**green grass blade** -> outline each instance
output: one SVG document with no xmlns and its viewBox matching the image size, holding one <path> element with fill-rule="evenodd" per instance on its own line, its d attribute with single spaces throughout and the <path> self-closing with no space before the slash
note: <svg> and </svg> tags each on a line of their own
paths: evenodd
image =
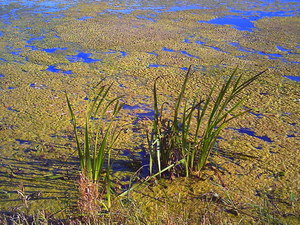
<svg viewBox="0 0 300 225">
<path fill-rule="evenodd" d="M 186 86 L 191 73 L 191 66 L 190 66 L 187 73 L 186 73 L 184 81 L 182 85 L 182 87 L 178 98 L 177 101 L 175 108 L 174 119 L 173 118 L 174 126 L 177 127 L 178 125 L 178 121 L 177 123 L 179 110 L 181 103 L 182 99 L 184 95 L 185 89 L 186 91 Z"/>
<path fill-rule="evenodd" d="M 97 102 L 97 106 L 95 110 L 93 110 L 94 115 L 97 115 L 99 110 L 102 105 L 103 102 L 106 98 L 113 84 L 110 84 L 105 91 L 105 89 L 102 90 L 102 88 L 97 96 L 98 97 L 100 97 L 101 95 L 101 98 L 98 102 L 98 98 L 95 101 L 95 105 Z M 103 90 L 104 92 L 102 95 Z M 93 106 L 92 109 L 94 109 Z"/>
<path fill-rule="evenodd" d="M 254 76 L 244 82 L 236 88 L 237 90 L 236 92 L 238 93 L 246 87 L 248 86 L 261 76 L 263 74 L 267 71 L 269 70 L 267 69 L 263 70 L 262 72 L 260 72 Z"/>
<path fill-rule="evenodd" d="M 105 90 L 105 86 L 101 86 L 99 90 L 95 97 L 92 98 L 94 99 L 90 100 L 94 102 L 93 103 L 91 107 L 87 112 L 88 112 L 88 116 L 91 117 L 95 111 L 96 110 L 94 110 L 99 99 L 102 95 L 103 91 Z M 100 101 L 102 100 L 103 102 L 103 96 L 102 99 Z"/>
<path fill-rule="evenodd" d="M 153 89 L 154 103 L 154 122 L 155 120 L 154 127 L 154 132 L 157 133 L 159 117 L 158 103 L 157 94 L 157 88 L 156 83 L 159 78 L 158 76 L 155 80 Z"/>
</svg>

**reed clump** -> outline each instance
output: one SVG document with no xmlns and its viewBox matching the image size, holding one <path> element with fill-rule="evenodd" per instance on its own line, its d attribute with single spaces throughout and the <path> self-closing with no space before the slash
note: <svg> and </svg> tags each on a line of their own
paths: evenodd
<svg viewBox="0 0 300 225">
<path fill-rule="evenodd" d="M 173 115 L 172 119 L 165 117 L 163 110 L 164 104 L 159 107 L 159 102 L 157 94 L 157 87 L 156 82 L 158 78 L 155 80 L 153 89 L 154 107 L 154 118 L 152 126 L 152 132 L 148 135 L 148 144 L 150 155 L 150 174 L 153 174 L 154 170 L 160 175 L 163 173 L 166 174 L 166 169 L 169 173 L 175 173 L 181 175 L 190 176 L 191 173 L 198 173 L 204 167 L 209 156 L 216 144 L 217 138 L 231 120 L 241 116 L 248 111 L 238 111 L 245 98 L 241 96 L 241 92 L 262 75 L 266 71 L 263 71 L 244 81 L 242 75 L 236 76 L 237 72 L 237 67 L 224 83 L 218 91 L 215 85 L 210 90 L 207 96 L 198 96 L 190 101 L 184 100 L 184 96 L 188 81 L 192 73 L 191 67 L 190 67 L 183 81 L 179 95 L 172 111 Z"/>
<path fill-rule="evenodd" d="M 79 207 L 85 214 L 93 215 L 103 209 L 108 210 L 111 205 L 110 170 L 111 172 L 111 151 L 115 142 L 120 134 L 121 130 L 116 124 L 116 119 L 118 114 L 122 107 L 122 103 L 119 101 L 121 97 L 116 97 L 109 100 L 109 92 L 112 86 L 113 85 L 103 85 L 101 81 L 93 88 L 94 93 L 89 100 L 87 111 L 86 109 L 85 123 L 83 128 L 79 127 L 70 101 L 67 94 L 66 97 L 68 107 L 71 117 L 78 155 L 80 163 L 81 172 L 79 182 L 79 190 L 80 194 Z M 106 204 L 103 200 L 103 193 L 106 193 Z"/>
</svg>

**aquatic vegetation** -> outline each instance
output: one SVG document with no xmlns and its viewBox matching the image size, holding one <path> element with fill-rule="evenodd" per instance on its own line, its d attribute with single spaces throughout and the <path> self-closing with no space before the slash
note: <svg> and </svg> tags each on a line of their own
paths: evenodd
<svg viewBox="0 0 300 225">
<path fill-rule="evenodd" d="M 148 137 L 148 143 L 150 154 L 150 174 L 152 174 L 154 164 L 158 172 L 162 173 L 165 168 L 175 165 L 179 161 L 183 162 L 184 167 L 180 167 L 179 171 L 173 171 L 172 173 L 181 173 L 184 171 L 187 178 L 191 172 L 199 172 L 204 166 L 211 152 L 215 145 L 220 133 L 227 125 L 230 121 L 244 114 L 246 111 L 236 113 L 237 109 L 241 106 L 244 100 L 240 95 L 242 91 L 258 78 L 265 70 L 242 82 L 242 75 L 236 77 L 237 69 L 234 70 L 227 80 L 222 86 L 217 95 L 215 97 L 216 87 L 212 87 L 209 93 L 206 97 L 200 97 L 194 99 L 191 103 L 186 100 L 184 103 L 184 96 L 189 78 L 191 75 L 191 66 L 185 77 L 176 103 L 174 107 L 173 115 L 173 119 L 166 118 L 163 114 L 164 103 L 161 107 L 161 110 L 159 110 L 156 84 L 157 78 L 154 83 L 153 91 L 154 101 L 154 117 L 151 134 Z"/>
<path fill-rule="evenodd" d="M 47 216 L 52 215 L 56 218 L 67 218 L 75 214 L 55 214 L 69 204 L 77 204 L 78 191 L 73 185 L 79 163 L 72 156 L 68 162 L 72 149 L 73 132 L 69 130 L 68 114 L 63 91 L 67 90 L 77 121 L 77 128 L 82 148 L 84 144 L 84 127 L 81 114 L 85 108 L 76 104 L 92 104 L 92 98 L 84 99 L 86 85 L 105 77 L 106 81 L 119 83 L 121 88 L 113 86 L 110 93 L 126 95 L 126 103 L 130 106 L 152 104 L 150 96 L 154 78 L 159 75 L 167 79 L 157 80 L 158 92 L 161 82 L 167 85 L 159 97 L 159 103 L 172 101 L 178 94 L 178 88 L 184 79 L 176 73 L 181 70 L 188 71 L 186 65 L 193 64 L 196 71 L 189 81 L 178 116 L 182 117 L 185 99 L 194 96 L 189 87 L 201 87 L 201 93 L 209 93 L 209 84 L 218 80 L 219 76 L 198 76 L 196 73 L 206 74 L 214 67 L 222 73 L 222 69 L 239 65 L 245 77 L 253 70 L 260 71 L 264 68 L 270 68 L 270 73 L 247 89 L 247 108 L 258 114 L 264 114 L 261 118 L 249 113 L 231 122 L 229 126 L 233 128 L 220 133 L 217 149 L 213 149 L 209 162 L 219 170 L 227 189 L 242 192 L 244 201 L 237 195 L 232 196 L 236 204 L 252 202 L 258 206 L 262 196 L 255 196 L 255 190 L 262 188 L 281 187 L 279 194 L 266 208 L 266 215 L 274 211 L 270 207 L 278 198 L 282 202 L 277 207 L 284 217 L 299 213 L 287 205 L 285 193 L 293 192 L 297 197 L 299 184 L 297 167 L 299 159 L 297 152 L 299 144 L 299 83 L 288 80 L 285 75 L 297 76 L 299 72 L 299 29 L 298 4 L 287 1 L 265 2 L 245 2 L 227 1 L 223 4 L 211 1 L 202 1 L 199 9 L 191 9 L 188 2 L 168 1 L 144 1 L 139 6 L 132 2 L 104 2 L 64 1 L 59 5 L 44 5 L 54 1 L 42 0 L 28 6 L 25 2 L 15 5 L 6 0 L 3 4 L 0 60 L 1 122 L 1 172 L 0 208 L 2 212 L 9 212 L 23 204 L 13 184 L 23 182 L 26 189 L 26 195 L 39 191 L 43 193 L 42 198 L 29 200 L 32 211 L 42 208 Z M 124 204 L 131 215 L 118 209 L 109 216 L 125 217 L 116 223 L 136 224 L 143 223 L 163 224 L 176 222 L 200 224 L 196 219 L 202 216 L 201 212 L 191 213 L 197 204 L 196 199 L 208 191 L 201 188 L 209 183 L 220 183 L 214 171 L 207 165 L 201 172 L 201 181 L 208 173 L 209 178 L 202 182 L 191 176 L 199 184 L 195 187 L 177 191 L 171 188 L 165 196 L 152 196 L 159 201 L 164 201 L 176 192 L 177 196 L 163 205 L 151 205 L 153 212 L 147 217 L 149 210 L 146 205 L 153 200 L 142 196 L 139 203 L 146 208 L 133 210 L 136 198 L 131 200 L 134 204 Z M 131 125 L 119 137 L 112 152 L 113 190 L 119 193 L 120 189 L 115 188 L 116 182 L 122 188 L 126 187 L 128 178 L 140 165 L 148 163 L 146 156 L 140 153 L 146 141 L 140 130 L 154 118 L 154 111 L 147 107 L 124 112 L 119 120 Z M 244 25 L 215 25 L 216 19 L 232 18 L 243 17 L 241 23 L 249 19 L 251 32 L 238 30 Z M 239 222 L 253 213 L 248 207 L 242 216 L 227 215 L 224 211 L 220 217 L 233 219 L 232 224 Z M 93 193 L 88 185 L 101 186 L 105 179 L 107 156 L 99 182 L 80 183 Z M 184 173 L 184 156 L 181 162 L 170 164 L 170 172 Z M 99 190 L 91 195 L 96 199 L 101 199 L 91 208 L 103 208 L 101 200 L 105 193 Z M 154 187 L 156 194 L 166 190 L 154 184 L 145 178 L 147 182 L 138 187 Z M 83 201 L 90 198 L 84 190 L 81 199 L 81 210 L 90 206 Z M 193 145 L 193 133 L 197 127 L 192 116 L 190 141 Z M 208 120 L 205 116 L 198 135 L 200 139 Z M 138 188 L 129 195 L 134 196 L 138 191 L 147 196 L 147 190 Z M 171 111 L 163 111 L 163 117 L 172 120 L 173 116 L 166 115 Z M 98 116 L 90 120 L 91 124 L 100 122 Z M 273 13 L 280 9 L 284 11 L 280 17 Z M 121 156 L 117 151 L 128 152 L 129 156 Z M 182 186 L 183 179 L 171 180 Z M 188 199 L 191 208 L 181 205 Z M 187 220 L 178 218 L 185 211 Z M 35 145 L 44 146 L 42 151 L 36 150 Z M 223 198 L 221 193 L 212 186 L 213 191 Z M 144 167 L 140 175 L 144 176 L 148 168 Z M 299 202 L 296 197 L 295 210 L 299 209 Z M 156 214 L 159 208 L 165 216 Z M 43 177 L 39 182 L 32 176 Z M 151 22 L 146 19 L 152 18 L 157 22 Z M 169 106 L 164 103 L 164 108 L 170 108 L 173 104 Z M 273 15 L 264 17 L 265 12 Z M 264 18 L 251 20 L 251 17 Z M 190 100 L 187 109 L 193 104 Z M 214 96 L 220 88 L 216 87 Z M 215 211 L 209 207 L 208 212 Z M 138 19 L 142 14 L 146 17 Z M 213 106 L 208 106 L 208 112 Z M 158 170 L 156 165 L 152 170 Z"/>
<path fill-rule="evenodd" d="M 73 129 L 75 137 L 82 176 L 81 181 L 79 186 L 90 187 L 88 188 L 80 188 L 83 196 L 92 194 L 87 190 L 93 190 L 92 196 L 97 198 L 98 192 L 97 184 L 102 182 L 102 187 L 106 186 L 106 190 L 108 202 L 107 208 L 110 208 L 110 174 L 111 166 L 110 164 L 111 150 L 121 131 L 115 123 L 116 118 L 123 105 L 119 101 L 120 97 L 116 97 L 110 100 L 108 97 L 109 92 L 112 86 L 112 84 L 108 86 L 104 85 L 99 88 L 95 95 L 91 98 L 90 103 L 86 112 L 84 131 L 82 141 L 80 138 L 80 132 L 78 131 L 78 127 L 75 115 L 70 101 L 67 94 L 66 97 L 68 106 L 72 121 Z M 87 201 L 83 197 L 83 201 L 89 204 L 95 204 Z M 96 85 L 97 89 L 101 82 Z M 87 200 L 91 200 L 89 196 Z"/>
</svg>

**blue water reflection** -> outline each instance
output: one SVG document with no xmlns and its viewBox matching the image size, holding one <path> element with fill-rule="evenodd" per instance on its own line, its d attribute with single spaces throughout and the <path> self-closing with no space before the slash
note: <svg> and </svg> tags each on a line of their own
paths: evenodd
<svg viewBox="0 0 300 225">
<path fill-rule="evenodd" d="M 102 60 L 100 59 L 93 59 L 89 57 L 93 54 L 89 53 L 79 52 L 77 55 L 73 56 L 72 55 L 66 56 L 66 60 L 67 59 L 71 62 L 77 62 L 92 63 L 97 62 Z"/>
<path fill-rule="evenodd" d="M 270 59 L 279 59 L 283 61 L 286 60 L 282 58 L 283 56 L 282 54 L 274 53 L 268 53 L 260 51 L 255 50 L 250 48 L 246 48 L 242 47 L 239 43 L 235 42 L 231 42 L 233 43 L 228 43 L 232 46 L 237 47 L 237 50 L 240 51 L 248 53 L 261 55 L 269 57 L 267 58 Z M 278 49 L 278 46 L 277 47 Z"/>
<path fill-rule="evenodd" d="M 69 74 L 73 74 L 74 73 L 70 70 L 64 71 L 66 70 L 57 69 L 56 67 L 58 66 L 54 65 L 50 65 L 46 70 L 47 71 L 57 73 Z"/>
<path fill-rule="evenodd" d="M 178 51 L 168 48 L 164 47 L 163 46 L 162 51 L 171 52 L 175 52 L 173 53 L 177 52 L 182 54 L 188 57 L 195 58 L 199 59 L 199 57 L 191 54 L 184 50 L 180 50 Z"/>
<path fill-rule="evenodd" d="M 239 30 L 244 31 L 252 31 L 253 28 L 255 28 L 253 23 L 251 22 L 251 18 L 244 18 L 240 16 L 236 16 L 230 15 L 231 16 L 226 16 L 214 19 L 207 21 L 197 21 L 200 23 L 207 23 L 221 25 L 233 25 L 233 27 Z"/>
<path fill-rule="evenodd" d="M 293 81 L 300 82 L 300 77 L 298 76 L 291 76 L 285 75 L 287 76 L 282 76 L 289 79 Z"/>
<path fill-rule="evenodd" d="M 181 5 L 179 6 L 174 6 L 170 7 L 167 11 L 166 9 L 166 12 L 171 12 L 184 11 L 189 10 L 204 9 L 208 9 L 208 7 L 197 5 Z"/>
<path fill-rule="evenodd" d="M 167 65 L 154 64 L 150 64 L 149 63 L 148 68 L 154 68 L 163 67 L 167 67 Z"/>
<path fill-rule="evenodd" d="M 83 17 L 76 19 L 79 20 L 85 21 L 85 20 L 93 18 L 94 17 L 88 16 L 83 16 Z"/>
<path fill-rule="evenodd" d="M 291 11 L 275 11 L 271 12 L 263 11 L 245 11 L 232 9 L 228 12 L 242 14 L 240 15 L 228 15 L 221 17 L 216 18 L 208 21 L 197 21 L 200 23 L 206 23 L 220 25 L 232 25 L 235 29 L 243 31 L 247 31 L 252 32 L 255 27 L 253 22 L 260 19 L 267 17 L 282 17 L 291 16 L 295 15 L 295 12 Z"/>
<path fill-rule="evenodd" d="M 141 19 L 148 20 L 152 22 L 156 22 L 156 20 L 150 17 L 148 17 L 144 15 L 137 15 L 136 18 Z"/>
<path fill-rule="evenodd" d="M 56 47 L 58 48 L 47 48 L 41 49 L 44 51 L 48 53 L 54 53 L 59 50 L 67 50 L 67 48 L 62 48 Z"/>
<path fill-rule="evenodd" d="M 30 39 L 26 41 L 26 43 L 31 44 L 36 41 L 40 41 L 44 39 L 46 37 L 42 36 L 38 36 L 40 37 L 36 37 L 30 38 Z"/>
</svg>

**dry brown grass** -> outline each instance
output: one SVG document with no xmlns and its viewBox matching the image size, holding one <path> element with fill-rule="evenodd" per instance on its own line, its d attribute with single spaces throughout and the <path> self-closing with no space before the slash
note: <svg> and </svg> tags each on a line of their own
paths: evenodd
<svg viewBox="0 0 300 225">
<path fill-rule="evenodd" d="M 90 217 L 94 217 L 101 212 L 102 209 L 101 205 L 101 198 L 102 194 L 99 191 L 99 187 L 98 183 L 95 183 L 91 181 L 85 176 L 82 174 L 80 174 L 80 177 L 78 182 L 79 196 L 78 204 L 78 208 L 81 214 L 89 218 Z"/>
</svg>

